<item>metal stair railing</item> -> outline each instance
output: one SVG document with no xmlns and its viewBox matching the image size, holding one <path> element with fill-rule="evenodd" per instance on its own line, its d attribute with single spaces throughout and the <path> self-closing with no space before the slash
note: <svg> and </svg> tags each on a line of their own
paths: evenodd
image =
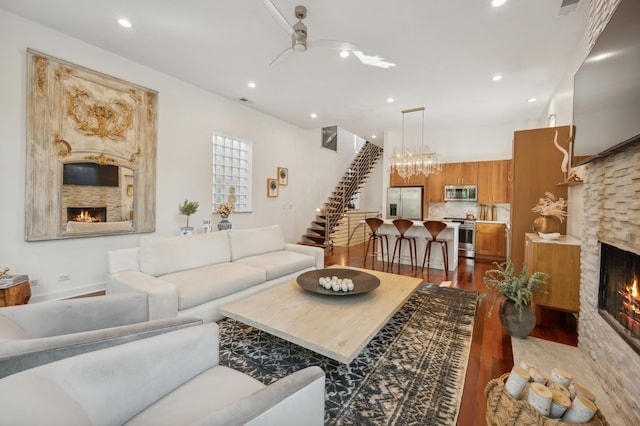
<svg viewBox="0 0 640 426">
<path fill-rule="evenodd" d="M 368 178 L 374 165 L 382 155 L 383 149 L 380 147 L 367 141 L 360 150 L 354 159 L 331 195 L 330 195 L 321 212 L 308 230 L 314 233 L 302 236 L 315 242 L 319 242 L 321 237 L 324 237 L 324 247 L 330 249 L 332 245 L 331 240 L 331 235 L 343 216 L 347 211 L 354 195 L 358 193 Z"/>
</svg>

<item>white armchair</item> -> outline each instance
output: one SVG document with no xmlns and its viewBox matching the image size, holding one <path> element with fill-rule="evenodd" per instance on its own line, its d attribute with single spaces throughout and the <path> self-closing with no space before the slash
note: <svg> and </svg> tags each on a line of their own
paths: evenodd
<svg viewBox="0 0 640 426">
<path fill-rule="evenodd" d="M 300 425 L 321 426 L 324 422 L 324 372 L 316 366 L 300 370 L 268 386 L 240 372 L 218 364 L 219 356 L 218 327 L 216 323 L 208 323 L 76 356 L 11 375 L 0 380 L 0 410 L 3 424 L 38 425 L 123 425 Z"/>
</svg>

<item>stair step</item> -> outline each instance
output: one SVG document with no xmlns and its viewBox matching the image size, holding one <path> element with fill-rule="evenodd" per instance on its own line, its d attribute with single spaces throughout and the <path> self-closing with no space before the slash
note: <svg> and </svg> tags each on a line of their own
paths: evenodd
<svg viewBox="0 0 640 426">
<path fill-rule="evenodd" d="M 322 248 L 326 248 L 326 246 L 327 245 L 318 243 L 302 241 L 297 243 L 297 244 L 301 245 L 312 246 Z"/>
</svg>

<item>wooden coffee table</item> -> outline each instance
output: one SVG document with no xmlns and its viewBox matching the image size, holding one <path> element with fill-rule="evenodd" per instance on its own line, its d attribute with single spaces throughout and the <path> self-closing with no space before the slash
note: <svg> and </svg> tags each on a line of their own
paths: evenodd
<svg viewBox="0 0 640 426">
<path fill-rule="evenodd" d="M 392 316 L 396 313 L 422 282 L 421 278 L 409 277 L 370 270 L 360 270 L 380 278 L 380 286 L 371 292 L 345 296 L 322 295 L 303 290 L 295 281 L 287 282 L 221 307 L 220 312 L 226 316 L 343 363 L 349 364 Z"/>
</svg>

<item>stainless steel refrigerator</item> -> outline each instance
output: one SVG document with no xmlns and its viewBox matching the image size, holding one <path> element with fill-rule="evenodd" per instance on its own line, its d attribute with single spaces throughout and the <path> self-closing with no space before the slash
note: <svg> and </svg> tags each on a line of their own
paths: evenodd
<svg viewBox="0 0 640 426">
<path fill-rule="evenodd" d="M 399 218 L 413 220 L 423 220 L 423 187 L 394 187 L 387 190 L 387 218 L 392 219 Z"/>
</svg>

